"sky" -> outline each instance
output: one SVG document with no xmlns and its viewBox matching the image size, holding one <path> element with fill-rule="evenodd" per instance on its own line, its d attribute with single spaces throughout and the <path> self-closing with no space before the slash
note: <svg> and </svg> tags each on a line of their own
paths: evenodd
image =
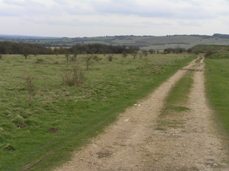
<svg viewBox="0 0 229 171">
<path fill-rule="evenodd" d="M 51 36 L 54 37 L 83 37 L 121 35 L 159 35 L 186 34 L 207 34 L 220 33 L 229 34 L 229 0 L 0 0 L 0 34 L 15 35 Z"/>
</svg>

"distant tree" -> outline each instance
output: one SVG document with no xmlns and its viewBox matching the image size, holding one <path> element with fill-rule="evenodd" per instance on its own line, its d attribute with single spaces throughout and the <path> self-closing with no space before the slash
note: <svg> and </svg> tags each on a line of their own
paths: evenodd
<svg viewBox="0 0 229 171">
<path fill-rule="evenodd" d="M 142 50 L 143 57 L 144 56 L 148 56 L 148 51 L 146 50 Z"/>
<path fill-rule="evenodd" d="M 23 55 L 26 60 L 28 59 L 29 54 L 26 52 L 24 52 Z"/>
<path fill-rule="evenodd" d="M 60 47 L 57 49 L 56 49 L 58 54 L 64 54 L 69 53 L 69 50 L 64 48 L 65 47 L 60 46 L 62 47 Z"/>
<path fill-rule="evenodd" d="M 164 49 L 164 54 L 173 53 L 182 53 L 186 52 L 186 50 L 182 48 L 168 48 Z"/>
<path fill-rule="evenodd" d="M 42 45 L 35 44 L 23 43 L 7 42 L 0 42 L 0 54 L 19 54 L 24 55 L 25 53 L 30 54 L 50 54 L 52 52 L 51 49 L 46 47 Z"/>
<path fill-rule="evenodd" d="M 155 50 L 154 49 L 150 49 L 149 52 L 151 54 L 155 54 Z"/>
<path fill-rule="evenodd" d="M 22 47 L 22 54 L 26 60 L 28 58 L 30 50 L 29 47 L 30 46 L 24 45 Z"/>
<path fill-rule="evenodd" d="M 78 44 L 71 47 L 59 47 L 51 48 L 50 46 L 37 44 L 24 43 L 6 42 L 0 42 L 0 54 L 19 54 L 24 55 L 25 53 L 30 54 L 36 55 L 39 54 L 56 54 L 54 55 L 70 53 L 71 54 L 75 54 L 76 51 L 78 55 L 79 54 L 126 54 L 123 56 L 127 56 L 127 54 L 130 54 L 135 51 L 138 51 L 139 49 L 138 47 L 116 46 L 101 44 Z"/>
</svg>

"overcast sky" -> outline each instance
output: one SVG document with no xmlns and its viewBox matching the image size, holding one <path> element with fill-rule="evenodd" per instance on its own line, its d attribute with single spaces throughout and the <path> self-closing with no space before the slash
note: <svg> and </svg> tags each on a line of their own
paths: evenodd
<svg viewBox="0 0 229 171">
<path fill-rule="evenodd" d="M 86 36 L 126 35 L 157 35 L 180 34 L 203 34 L 224 33 L 229 33 L 229 0 L 0 0 L 0 34 L 28 35 L 47 36 L 67 36 L 71 37 Z"/>
</svg>

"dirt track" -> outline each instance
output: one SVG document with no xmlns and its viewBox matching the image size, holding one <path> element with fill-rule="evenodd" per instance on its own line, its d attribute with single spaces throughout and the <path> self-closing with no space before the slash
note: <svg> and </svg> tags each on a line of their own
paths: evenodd
<svg viewBox="0 0 229 171">
<path fill-rule="evenodd" d="M 118 120 L 107 128 L 104 133 L 93 139 L 91 143 L 84 147 L 79 151 L 75 153 L 71 160 L 55 170 L 58 171 L 136 171 L 188 171 L 186 170 L 194 171 L 229 170 L 226 164 L 227 155 L 222 144 L 222 136 L 219 135 L 213 121 L 212 112 L 208 107 L 205 96 L 204 83 L 204 72 L 203 74 L 204 65 L 202 60 L 197 63 L 193 62 L 183 70 L 180 70 L 168 80 L 164 83 L 150 95 L 132 107 L 128 108 L 125 112 L 121 114 Z M 187 106 L 191 110 L 175 115 L 167 119 L 181 123 L 182 126 L 167 127 L 166 129 L 158 129 L 158 123 L 161 119 L 160 112 L 164 106 L 164 101 L 173 85 L 189 70 L 195 70 L 194 75 L 194 83 Z"/>
</svg>

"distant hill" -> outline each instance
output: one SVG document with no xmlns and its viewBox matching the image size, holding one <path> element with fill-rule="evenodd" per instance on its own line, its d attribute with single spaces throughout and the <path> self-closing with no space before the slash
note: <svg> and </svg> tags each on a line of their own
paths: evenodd
<svg viewBox="0 0 229 171">
<path fill-rule="evenodd" d="M 192 52 L 197 53 L 212 53 L 225 51 L 229 51 L 229 46 L 221 45 L 197 45 L 191 48 L 191 50 Z"/>
<path fill-rule="evenodd" d="M 229 35 L 227 34 L 214 34 L 213 37 L 218 38 L 222 38 L 229 39 Z"/>
<path fill-rule="evenodd" d="M 65 37 L 61 38 L 51 37 L 46 37 L 24 36 L 16 36 L 12 35 L 10 36 L 4 35 L 0 35 L 0 41 L 11 41 L 18 42 L 33 43 L 44 44 L 48 46 L 71 46 L 77 44 L 91 44 L 95 43 L 111 45 L 117 45 L 136 46 L 147 49 L 154 49 L 177 48 L 190 48 L 194 46 L 199 44 L 206 45 L 229 45 L 229 35 L 225 34 L 218 34 L 218 33 L 211 36 L 207 35 L 179 35 L 157 36 L 136 36 L 132 35 L 120 36 L 115 36 L 93 37 L 87 37 L 71 38 Z"/>
</svg>

